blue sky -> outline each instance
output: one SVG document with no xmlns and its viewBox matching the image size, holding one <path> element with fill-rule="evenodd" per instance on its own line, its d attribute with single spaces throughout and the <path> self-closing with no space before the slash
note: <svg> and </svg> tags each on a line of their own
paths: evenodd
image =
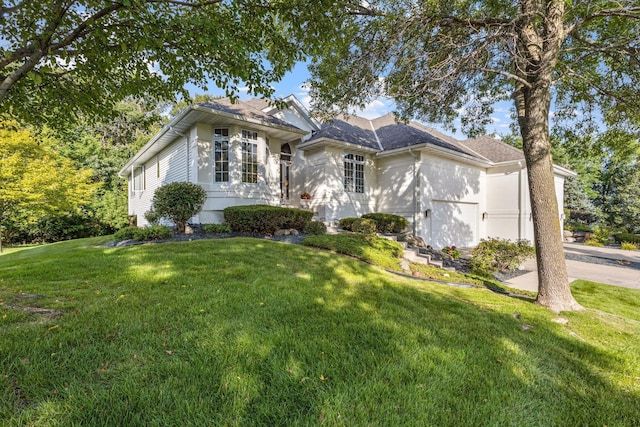
<svg viewBox="0 0 640 427">
<path fill-rule="evenodd" d="M 283 98 L 292 94 L 296 96 L 305 106 L 309 107 L 310 103 L 310 98 L 308 90 L 304 88 L 304 83 L 310 77 L 305 63 L 298 63 L 292 71 L 288 72 L 280 82 L 273 84 L 276 90 L 275 95 L 276 98 Z M 509 127 L 511 120 L 509 116 L 511 106 L 509 102 L 501 102 L 496 104 L 494 114 L 491 116 L 492 124 L 487 126 L 487 134 L 506 135 L 511 133 Z M 392 100 L 380 98 L 372 102 L 363 110 L 355 111 L 355 114 L 371 119 L 394 111 L 394 104 Z M 460 131 L 460 127 L 459 122 L 454 124 L 457 130 L 456 134 L 437 123 L 424 123 L 441 131 L 446 134 L 462 139 L 466 138 Z M 217 96 L 224 96 L 224 91 L 211 84 L 208 88 L 207 93 Z M 239 96 L 240 100 L 246 100 L 252 98 L 247 92 L 247 88 L 241 87 Z M 195 87 L 187 87 L 192 96 L 197 93 L 203 93 L 204 91 Z"/>
</svg>

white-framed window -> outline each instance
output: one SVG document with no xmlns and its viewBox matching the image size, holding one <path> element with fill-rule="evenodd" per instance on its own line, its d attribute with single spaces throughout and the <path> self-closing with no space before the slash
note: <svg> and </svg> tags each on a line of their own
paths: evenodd
<svg viewBox="0 0 640 427">
<path fill-rule="evenodd" d="M 256 131 L 242 130 L 242 136 L 241 140 L 242 148 L 242 182 L 249 183 L 258 183 L 258 135 Z"/>
<path fill-rule="evenodd" d="M 229 182 L 229 130 L 226 128 L 215 128 L 214 131 L 213 143 L 214 149 L 214 182 Z"/>
<path fill-rule="evenodd" d="M 133 181 L 132 179 L 133 187 L 133 192 L 146 190 L 146 175 L 144 166 L 139 166 L 134 168 L 133 173 Z"/>
<path fill-rule="evenodd" d="M 344 190 L 348 192 L 364 193 L 364 170 L 365 160 L 363 155 L 344 152 Z"/>
</svg>

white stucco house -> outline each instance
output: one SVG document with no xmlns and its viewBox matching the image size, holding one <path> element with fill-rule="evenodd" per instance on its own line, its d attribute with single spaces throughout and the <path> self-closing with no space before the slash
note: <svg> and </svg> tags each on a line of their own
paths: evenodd
<svg viewBox="0 0 640 427">
<path fill-rule="evenodd" d="M 278 108 L 258 99 L 233 104 L 226 100 L 217 100 L 189 106 L 174 118 L 124 165 L 119 175 L 128 180 L 129 214 L 137 217 L 138 226 L 147 225 L 143 214 L 150 209 L 155 188 L 171 182 L 186 181 L 199 184 L 207 191 L 208 197 L 201 213 L 192 219 L 192 223 L 217 223 L 223 221 L 223 209 L 233 205 L 264 204 L 307 208 L 315 211 L 315 219 L 331 224 L 345 217 L 353 217 L 372 212 L 392 213 L 406 217 L 414 233 L 436 248 L 454 244 L 462 247 L 476 245 L 481 238 L 494 237 L 534 240 L 525 163 L 522 151 L 489 136 L 460 141 L 417 123 L 397 123 L 392 113 L 372 120 L 356 116 L 342 117 L 321 125 L 294 96 L 284 99 L 285 108 Z M 556 191 L 561 217 L 565 178 L 576 174 L 563 168 L 554 166 Z M 301 200 L 302 193 L 310 194 L 311 200 Z"/>
</svg>

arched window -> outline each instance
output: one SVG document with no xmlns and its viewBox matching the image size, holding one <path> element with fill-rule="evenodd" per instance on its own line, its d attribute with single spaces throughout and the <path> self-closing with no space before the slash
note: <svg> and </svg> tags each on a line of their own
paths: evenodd
<svg viewBox="0 0 640 427">
<path fill-rule="evenodd" d="M 281 160 L 286 161 L 291 161 L 291 149 L 289 144 L 287 143 L 281 145 Z"/>
</svg>

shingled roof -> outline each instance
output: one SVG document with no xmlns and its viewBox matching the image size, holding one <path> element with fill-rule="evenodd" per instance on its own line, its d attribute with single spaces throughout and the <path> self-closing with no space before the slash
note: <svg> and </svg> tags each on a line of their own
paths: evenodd
<svg viewBox="0 0 640 427">
<path fill-rule="evenodd" d="M 268 114 L 251 105 L 259 105 L 256 103 L 249 104 L 249 102 L 237 101 L 233 104 L 227 97 L 222 99 L 218 99 L 197 104 L 201 107 L 207 108 L 216 111 L 245 117 L 251 119 L 258 120 L 265 123 L 298 130 L 300 129 L 283 120 Z M 267 105 L 266 101 L 264 104 Z"/>
<path fill-rule="evenodd" d="M 463 141 L 461 143 L 478 154 L 493 162 L 498 163 L 512 161 L 524 160 L 524 153 L 520 150 L 497 139 L 485 135 L 483 136 Z"/>
</svg>

